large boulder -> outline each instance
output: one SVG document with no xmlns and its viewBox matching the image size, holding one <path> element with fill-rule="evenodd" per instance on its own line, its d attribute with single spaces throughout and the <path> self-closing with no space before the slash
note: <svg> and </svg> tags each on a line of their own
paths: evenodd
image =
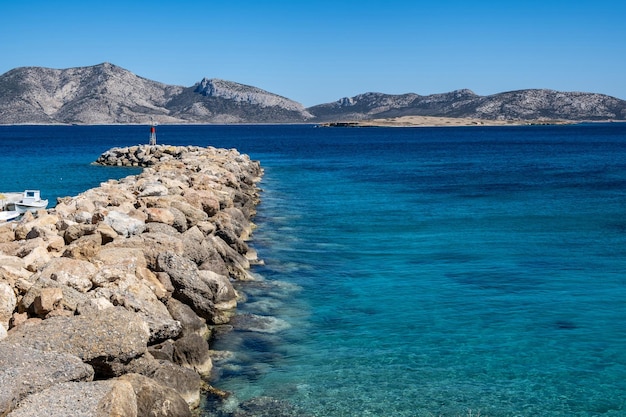
<svg viewBox="0 0 626 417">
<path fill-rule="evenodd" d="M 186 258 L 172 253 L 167 252 L 158 255 L 158 265 L 160 269 L 168 274 L 175 288 L 173 296 L 179 300 L 187 304 L 200 316 L 214 324 L 222 324 L 228 321 L 227 317 L 216 308 L 214 303 L 217 286 L 212 287 L 201 278 L 198 268 L 194 262 Z"/>
<path fill-rule="evenodd" d="M 167 360 L 158 360 L 147 355 L 131 362 L 125 369 L 126 373 L 137 373 L 153 379 L 162 385 L 175 390 L 186 402 L 191 407 L 197 407 L 200 402 L 200 392 L 202 384 L 202 380 L 198 374 L 192 370 L 180 366 Z"/>
<path fill-rule="evenodd" d="M 38 298 L 41 298 L 42 294 L 48 289 L 58 289 L 61 293 L 61 299 L 58 300 L 56 308 L 70 312 L 76 311 L 77 306 L 87 301 L 90 297 L 90 295 L 78 291 L 72 287 L 47 277 L 36 274 L 32 276 L 36 278 L 33 284 L 29 286 L 22 298 L 18 302 L 18 310 L 20 313 L 27 312 L 33 315 L 39 315 L 35 310 L 35 303 Z"/>
<path fill-rule="evenodd" d="M 192 333 L 182 337 L 174 342 L 173 358 L 174 362 L 184 367 L 191 369 L 204 376 L 208 376 L 212 369 L 212 361 L 209 355 L 209 346 L 206 340 L 198 334 Z"/>
<path fill-rule="evenodd" d="M 125 239 L 120 237 L 107 245 L 110 249 L 114 247 L 121 248 L 139 248 L 143 253 L 147 263 L 147 267 L 154 271 L 158 271 L 158 264 L 157 259 L 159 254 L 165 252 L 170 252 L 181 255 L 184 251 L 182 240 L 178 237 L 160 232 L 144 233 L 140 235 Z"/>
<path fill-rule="evenodd" d="M 62 256 L 70 258 L 86 260 L 89 261 L 96 257 L 102 245 L 102 236 L 99 234 L 93 234 L 89 235 L 85 235 L 66 246 Z"/>
<path fill-rule="evenodd" d="M 127 276 L 114 282 L 107 283 L 93 292 L 96 296 L 104 298 L 108 300 L 113 304 L 117 306 L 122 306 L 129 311 L 134 313 L 140 317 L 147 324 L 150 334 L 149 343 L 156 343 L 169 338 L 175 338 L 181 333 L 182 329 L 181 324 L 172 318 L 165 305 L 160 301 L 152 290 L 142 281 L 131 275 Z"/>
<path fill-rule="evenodd" d="M 58 384 L 30 396 L 21 402 L 18 408 L 7 415 L 13 417 L 37 417 L 43 415 L 49 417 L 138 417 L 137 408 L 137 401 L 133 386 L 130 382 L 116 379 L 111 380 L 86 382 L 69 382 Z"/>
<path fill-rule="evenodd" d="M 120 363 L 125 363 L 145 353 L 150 334 L 147 324 L 136 314 L 132 313 L 121 307 L 115 307 L 94 314 L 66 317 L 54 317 L 32 324 L 26 323 L 12 329 L 4 341 L 44 351 L 68 353 L 78 357 L 83 361 L 92 365 L 100 376 L 110 375 L 110 369 L 113 364 Z"/>
<path fill-rule="evenodd" d="M 206 320 L 198 316 L 191 307 L 174 298 L 167 299 L 167 308 L 173 318 L 181 323 L 183 335 L 195 333 L 203 337 L 205 337 L 210 333 L 206 323 Z"/>
<path fill-rule="evenodd" d="M 99 270 L 93 264 L 84 260 L 61 257 L 51 259 L 42 269 L 40 275 L 43 277 L 48 278 L 61 284 L 66 285 L 80 292 L 84 293 L 88 291 L 92 288 L 92 279 Z"/>
<path fill-rule="evenodd" d="M 187 221 L 187 228 L 192 227 L 200 222 L 208 220 L 208 216 L 206 212 L 201 209 L 197 208 L 190 204 L 185 201 L 180 201 L 176 200 L 172 202 L 172 208 L 177 209 L 184 214 Z"/>
<path fill-rule="evenodd" d="M 16 309 L 17 299 L 13 289 L 10 285 L 5 282 L 0 281 L 0 325 L 3 325 L 6 331 L 9 327 L 9 320 L 11 319 L 12 315 Z"/>
<path fill-rule="evenodd" d="M 122 236 L 128 237 L 132 235 L 136 235 L 142 233 L 145 229 L 145 222 L 120 211 L 110 211 L 104 219 L 104 223 L 113 228 L 115 232 Z"/>
<path fill-rule="evenodd" d="M 4 415 L 13 409 L 25 397 L 59 383 L 73 381 L 92 381 L 94 374 L 93 368 L 83 362 L 77 357 L 66 353 L 54 352 L 44 352 L 36 349 L 4 342 L 0 342 L 0 396 L 0 415 Z"/>
<path fill-rule="evenodd" d="M 199 274 L 201 278 L 210 288 L 214 288 L 214 302 L 217 308 L 221 310 L 227 310 L 234 309 L 237 305 L 237 301 L 238 295 L 233 286 L 229 278 L 223 275 L 207 270 L 200 270 Z"/>
<path fill-rule="evenodd" d="M 32 276 L 32 272 L 27 270 L 24 260 L 16 256 L 7 255 L 0 253 L 0 280 L 7 282 L 13 288 L 18 280 L 23 279 L 27 279 Z"/>
<path fill-rule="evenodd" d="M 117 305 L 122 305 L 132 311 L 139 312 L 151 328 L 151 342 L 177 336 L 180 331 L 180 324 L 174 321 L 160 300 L 167 298 L 168 292 L 164 285 L 160 282 L 154 273 L 149 269 L 143 252 L 137 248 L 107 247 L 100 251 L 97 261 L 100 268 L 93 281 L 99 288 L 93 292 L 106 298 Z"/>
<path fill-rule="evenodd" d="M 169 387 L 162 385 L 155 380 L 139 374 L 131 373 L 119 377 L 119 380 L 129 382 L 132 386 L 135 393 L 137 405 L 137 413 L 138 417 L 191 417 L 190 407 L 187 403 L 177 391 Z"/>
</svg>

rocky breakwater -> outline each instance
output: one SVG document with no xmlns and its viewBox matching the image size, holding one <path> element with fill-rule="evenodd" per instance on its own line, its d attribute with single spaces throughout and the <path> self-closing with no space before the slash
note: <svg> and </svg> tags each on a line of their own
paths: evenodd
<svg viewBox="0 0 626 417">
<path fill-rule="evenodd" d="M 75 197 L 60 198 L 54 208 L 0 226 L 0 416 L 163 416 L 186 416 L 199 405 L 202 390 L 212 390 L 203 378 L 211 372 L 212 363 L 207 340 L 213 325 L 228 323 L 239 298 L 231 281 L 252 279 L 248 269 L 258 259 L 246 242 L 253 228 L 251 221 L 260 198 L 257 183 L 263 173 L 259 163 L 236 151 L 211 148 L 160 146 L 113 148 L 99 157 L 97 164 L 144 166 L 142 174 L 106 182 Z"/>
</svg>

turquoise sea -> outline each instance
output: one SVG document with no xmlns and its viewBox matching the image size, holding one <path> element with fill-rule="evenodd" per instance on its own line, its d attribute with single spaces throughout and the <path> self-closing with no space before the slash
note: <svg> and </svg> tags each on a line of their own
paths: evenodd
<svg viewBox="0 0 626 417">
<path fill-rule="evenodd" d="M 252 244 L 266 263 L 253 269 L 259 281 L 239 286 L 247 298 L 238 311 L 266 317 L 272 325 L 259 331 L 222 332 L 212 347 L 233 351 L 231 359 L 216 363 L 215 386 L 233 392 L 230 404 L 264 395 L 292 403 L 309 416 L 626 416 L 626 123 L 565 126 L 434 128 L 316 128 L 312 126 L 158 126 L 158 142 L 235 148 L 261 161 L 265 173 Z M 43 197 L 74 195 L 108 178 L 121 178 L 137 170 L 96 167 L 89 164 L 110 147 L 148 143 L 148 126 L 0 126 L 0 191 L 20 191 L 26 188 L 41 188 Z M 228 410 L 208 411 L 204 415 L 227 415 Z"/>
</svg>

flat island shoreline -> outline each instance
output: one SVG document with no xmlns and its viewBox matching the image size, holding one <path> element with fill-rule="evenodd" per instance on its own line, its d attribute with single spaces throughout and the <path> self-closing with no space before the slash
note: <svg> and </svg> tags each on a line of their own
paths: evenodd
<svg viewBox="0 0 626 417">
<path fill-rule="evenodd" d="M 213 330 L 247 325 L 245 320 L 253 320 L 255 326 L 262 325 L 264 318 L 249 316 L 231 323 L 240 297 L 232 282 L 254 280 L 249 268 L 260 261 L 248 243 L 254 227 L 252 221 L 261 198 L 258 183 L 264 173 L 259 163 L 237 151 L 195 146 L 142 145 L 108 150 L 98 158 L 97 165 L 145 167 L 140 174 L 105 182 L 74 197 L 59 198 L 55 208 L 27 214 L 17 221 L 0 224 L 0 387 L 0 415 L 17 416 L 82 416 L 188 416 L 201 414 L 204 398 L 225 399 L 229 394 L 209 385 L 214 357 L 223 359 L 229 352 L 212 352 L 210 345 Z M 267 399 L 233 409 L 237 416 L 258 415 L 258 407 L 271 407 L 275 400 Z"/>
<path fill-rule="evenodd" d="M 623 121 L 604 120 L 600 121 L 550 120 L 499 120 L 481 119 L 457 117 L 411 116 L 403 116 L 390 118 L 320 123 L 318 126 L 323 127 L 459 127 L 482 126 L 518 126 L 541 125 L 567 125 L 585 123 L 618 123 Z"/>
</svg>

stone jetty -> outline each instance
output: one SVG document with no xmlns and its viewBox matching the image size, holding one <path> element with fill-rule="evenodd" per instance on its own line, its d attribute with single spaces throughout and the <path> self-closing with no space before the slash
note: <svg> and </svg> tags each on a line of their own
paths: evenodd
<svg viewBox="0 0 626 417">
<path fill-rule="evenodd" d="M 259 195 L 257 184 L 263 174 L 259 163 L 237 151 L 207 147 L 154 145 L 109 149 L 95 163 L 104 165 L 145 167 L 141 174 L 103 183 L 77 196 L 58 199 L 56 208 L 25 215 L 21 220 L 0 225 L 0 416 L 173 416 L 189 416 L 199 404 L 204 391 L 217 391 L 206 383 L 212 364 L 208 343 L 211 327 L 230 322 L 239 297 L 231 282 L 235 280 L 251 280 L 250 265 L 258 262 L 255 252 L 248 245 Z"/>
</svg>

